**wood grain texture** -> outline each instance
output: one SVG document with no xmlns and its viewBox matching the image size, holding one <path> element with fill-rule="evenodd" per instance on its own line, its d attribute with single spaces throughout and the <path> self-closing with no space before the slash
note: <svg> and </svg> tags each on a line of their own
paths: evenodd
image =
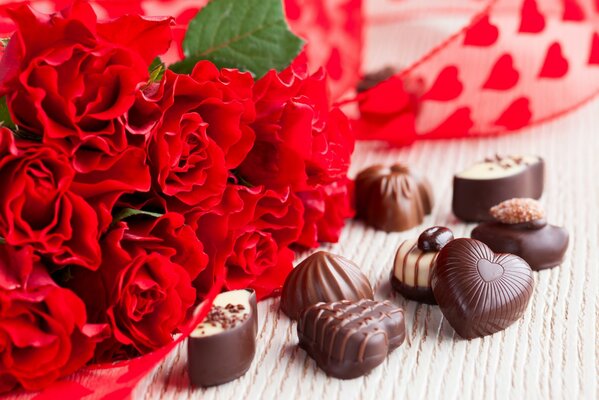
<svg viewBox="0 0 599 400">
<path fill-rule="evenodd" d="M 177 349 L 138 386 L 134 398 L 189 399 L 311 399 L 487 399 L 599 399 L 599 297 L 599 131 L 599 99 L 563 119 L 519 133 L 498 138 L 417 143 L 409 148 L 391 149 L 376 143 L 362 143 L 357 146 L 351 171 L 352 177 L 361 168 L 377 163 L 404 162 L 427 175 L 434 184 L 436 202 L 433 212 L 420 227 L 405 232 L 388 234 L 371 229 L 356 221 L 349 221 L 339 243 L 324 248 L 354 260 L 365 272 L 373 285 L 376 299 L 388 299 L 405 309 L 407 334 L 406 342 L 388 357 L 386 361 L 367 376 L 349 381 L 328 378 L 297 345 L 296 325 L 278 310 L 279 299 L 273 299 L 259 303 L 259 328 L 256 358 L 247 374 L 234 382 L 210 389 L 190 389 L 186 369 L 186 343 Z M 543 200 L 550 223 L 566 226 L 572 237 L 565 263 L 557 268 L 535 274 L 535 290 L 530 304 L 523 318 L 507 330 L 485 338 L 467 341 L 458 337 L 437 308 L 406 300 L 391 291 L 388 279 L 396 248 L 405 239 L 417 236 L 423 228 L 434 225 L 445 225 L 452 229 L 457 237 L 468 236 L 474 225 L 460 223 L 450 212 L 453 173 L 495 152 L 511 154 L 534 153 L 545 158 L 548 175 Z M 440 39 L 452 25 L 436 25 L 377 28 L 369 33 L 369 46 L 366 52 L 367 68 L 374 68 L 388 62 L 404 66 Z M 380 39 L 410 32 L 415 40 L 403 41 L 407 45 L 392 54 Z"/>
</svg>

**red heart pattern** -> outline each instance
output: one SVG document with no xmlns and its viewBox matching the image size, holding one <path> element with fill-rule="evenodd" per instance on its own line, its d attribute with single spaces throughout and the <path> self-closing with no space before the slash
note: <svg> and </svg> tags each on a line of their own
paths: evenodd
<svg viewBox="0 0 599 400">
<path fill-rule="evenodd" d="M 545 17 L 539 12 L 536 0 L 524 0 L 522 7 L 521 14 L 521 21 L 520 23 L 519 32 L 526 33 L 538 33 L 542 31 L 545 27 Z"/>
<path fill-rule="evenodd" d="M 585 18 L 584 12 L 578 3 L 574 0 L 563 0 L 564 4 L 563 15 L 562 19 L 565 21 L 583 21 Z"/>
<path fill-rule="evenodd" d="M 529 106 L 529 99 L 524 97 L 520 97 L 510 104 L 499 117 L 495 123 L 495 125 L 502 126 L 509 130 L 513 130 L 521 128 L 525 126 L 530 122 L 532 115 Z"/>
<path fill-rule="evenodd" d="M 463 86 L 458 76 L 458 70 L 456 66 L 451 65 L 444 68 L 438 75 L 435 81 L 429 90 L 422 96 L 422 100 L 447 101 L 457 98 L 461 93 L 463 89 Z"/>
<path fill-rule="evenodd" d="M 456 110 L 439 125 L 428 133 L 431 138 L 440 139 L 453 138 L 467 135 L 474 124 L 471 118 L 471 110 L 467 107 L 463 107 Z"/>
<path fill-rule="evenodd" d="M 503 54 L 497 61 L 493 67 L 489 76 L 483 86 L 484 89 L 491 89 L 504 91 L 513 88 L 517 83 L 519 79 L 519 73 L 513 66 L 513 60 L 511 54 Z"/>
<path fill-rule="evenodd" d="M 539 77 L 546 78 L 550 78 L 554 79 L 563 77 L 568 71 L 569 65 L 567 59 L 563 56 L 560 44 L 558 42 L 554 42 L 548 49 L 543 65 L 539 73 Z"/>
<path fill-rule="evenodd" d="M 599 0 L 563 0 L 556 9 L 556 0 L 498 0 L 486 3 L 488 7 L 472 18 L 472 24 L 442 44 L 396 76 L 406 80 L 422 77 L 428 78 L 424 96 L 418 97 L 415 138 L 447 138 L 491 134 L 520 129 L 534 123 L 553 119 L 581 105 L 599 93 L 599 48 L 599 33 L 595 33 L 599 12 Z M 505 10 L 519 10 L 518 14 L 508 15 Z M 586 38 L 589 47 L 579 45 Z M 406 135 L 413 140 L 414 136 L 412 132 Z M 576 65 L 576 73 L 571 69 Z"/>
<path fill-rule="evenodd" d="M 464 38 L 464 44 L 471 46 L 479 46 L 484 47 L 489 46 L 493 44 L 497 41 L 499 34 L 498 28 L 489 22 L 489 15 L 485 15 L 476 23 L 470 27 L 466 34 Z"/>
<path fill-rule="evenodd" d="M 599 65 L 599 34 L 595 31 L 592 36 L 591 43 L 591 47 L 589 57 L 588 64 L 593 65 Z"/>
</svg>

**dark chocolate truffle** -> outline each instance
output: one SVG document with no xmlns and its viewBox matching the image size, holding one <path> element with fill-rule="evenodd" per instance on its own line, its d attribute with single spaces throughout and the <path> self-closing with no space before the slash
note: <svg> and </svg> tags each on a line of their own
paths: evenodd
<svg viewBox="0 0 599 400">
<path fill-rule="evenodd" d="M 221 293 L 215 299 L 211 309 L 205 319 L 194 329 L 188 340 L 188 372 L 191 384 L 195 386 L 213 386 L 228 382 L 241 376 L 247 372 L 255 355 L 257 327 L 257 314 L 256 297 L 254 291 L 250 289 L 244 289 Z"/>
<path fill-rule="evenodd" d="M 424 252 L 437 251 L 441 250 L 448 242 L 454 239 L 452 231 L 444 227 L 436 226 L 427 229 L 421 233 L 418 239 L 418 248 Z"/>
<path fill-rule="evenodd" d="M 477 240 L 461 238 L 449 242 L 439 253 L 432 277 L 432 287 L 435 298 L 444 316 L 461 337 L 468 339 L 489 335 L 505 329 L 519 319 L 525 311 L 534 289 L 534 282 L 530 266 L 520 257 L 510 254 L 496 254 L 485 244 Z"/>
<path fill-rule="evenodd" d="M 463 221 L 488 221 L 492 219 L 488 209 L 501 202 L 515 197 L 539 199 L 543 193 L 544 181 L 544 162 L 540 157 L 528 155 L 503 157 L 498 155 L 487 159 L 454 176 L 452 208 L 455 215 Z"/>
<path fill-rule="evenodd" d="M 511 199 L 491 208 L 491 214 L 496 221 L 480 223 L 471 233 L 471 237 L 486 243 L 494 252 L 502 252 L 515 254 L 527 261 L 533 270 L 541 270 L 554 267 L 561 264 L 568 246 L 569 238 L 568 232 L 563 228 L 546 223 L 544 213 L 537 201 L 530 199 Z"/>
<path fill-rule="evenodd" d="M 357 84 L 356 88 L 357 92 L 361 92 L 365 91 L 390 78 L 398 72 L 396 68 L 392 66 L 387 66 L 381 69 L 364 75 L 361 81 Z"/>
<path fill-rule="evenodd" d="M 405 338 L 405 326 L 403 310 L 386 301 L 361 300 L 357 302 L 345 301 L 329 303 L 321 303 L 311 306 L 302 313 L 297 326 L 300 347 L 304 349 L 328 375 L 343 379 L 351 379 L 364 375 L 383 362 L 387 355 L 402 344 Z"/>
<path fill-rule="evenodd" d="M 307 257 L 288 275 L 282 290 L 280 306 L 283 312 L 293 319 L 297 319 L 304 309 L 319 302 L 330 302 L 342 300 L 348 300 L 373 299 L 373 290 L 367 278 L 360 270 L 356 264 L 346 258 L 323 251 L 319 251 Z"/>
<path fill-rule="evenodd" d="M 390 167 L 386 167 L 379 165 L 368 168 L 359 173 L 355 180 L 356 206 L 356 216 L 375 228 L 389 232 L 407 230 L 422 223 L 424 216 L 431 212 L 433 204 L 432 189 L 427 179 L 412 174 L 406 166 L 397 164 Z"/>
</svg>

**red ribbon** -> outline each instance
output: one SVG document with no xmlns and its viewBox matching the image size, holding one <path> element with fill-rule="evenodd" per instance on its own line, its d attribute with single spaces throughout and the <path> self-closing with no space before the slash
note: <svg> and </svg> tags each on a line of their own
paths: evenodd
<svg viewBox="0 0 599 400">
<path fill-rule="evenodd" d="M 355 99 L 359 104 L 361 116 L 356 122 L 359 138 L 384 140 L 399 145 L 409 144 L 417 139 L 440 139 L 505 133 L 551 120 L 579 107 L 594 97 L 599 91 L 599 3 L 592 0 L 495 0 L 486 2 L 464 1 L 462 5 L 479 4 L 480 11 L 474 13 L 467 25 L 413 64 L 390 79 L 361 94 Z M 401 19 L 449 14 L 455 15 L 456 10 L 430 8 L 431 2 L 402 1 L 398 2 L 379 0 L 380 6 L 374 18 L 378 24 L 391 22 L 384 14 Z M 425 15 L 414 10 L 426 11 Z M 400 42 L 409 38 L 397 38 Z"/>
</svg>

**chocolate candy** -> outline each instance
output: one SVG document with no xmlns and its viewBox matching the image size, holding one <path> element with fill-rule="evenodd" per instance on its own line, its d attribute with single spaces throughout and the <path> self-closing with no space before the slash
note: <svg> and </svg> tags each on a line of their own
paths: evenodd
<svg viewBox="0 0 599 400">
<path fill-rule="evenodd" d="M 329 303 L 321 303 L 311 306 L 302 313 L 297 326 L 300 347 L 304 349 L 328 375 L 343 379 L 351 379 L 364 375 L 383 362 L 387 355 L 402 344 L 405 338 L 405 326 L 403 310 L 386 301 L 361 300 L 357 302 L 345 301 Z"/>
<path fill-rule="evenodd" d="M 222 384 L 242 376 L 249 368 L 254 357 L 256 347 L 257 319 L 256 297 L 253 289 L 229 291 L 219 294 L 214 301 L 211 310 L 203 321 L 194 329 L 188 340 L 188 372 L 192 386 L 210 386 Z"/>
<path fill-rule="evenodd" d="M 454 239 L 453 233 L 448 228 L 437 226 L 426 229 L 421 234 L 418 239 L 418 248 L 424 252 L 434 251 L 438 251 L 442 249 L 448 242 Z"/>
<path fill-rule="evenodd" d="M 451 241 L 440 251 L 432 276 L 432 288 L 436 299 L 444 316 L 459 335 L 467 339 L 493 334 L 508 327 L 522 316 L 533 292 L 534 284 L 531 267 L 520 257 L 510 254 L 496 254 L 485 244 L 477 240 L 461 238 Z"/>
<path fill-rule="evenodd" d="M 391 273 L 390 279 L 392 287 L 406 298 L 428 304 L 436 304 L 431 285 L 432 270 L 435 265 L 439 250 L 453 239 L 453 233 L 448 229 L 444 227 L 433 227 L 426 230 L 416 239 L 405 240 L 399 247 L 396 253 L 393 269 Z"/>
<path fill-rule="evenodd" d="M 318 251 L 307 257 L 288 275 L 282 290 L 280 306 L 283 312 L 293 319 L 297 319 L 304 309 L 319 302 L 331 302 L 341 300 L 373 299 L 373 290 L 367 278 L 360 270 L 356 264 L 346 258 L 323 251 Z"/>
<path fill-rule="evenodd" d="M 452 207 L 455 215 L 465 221 L 486 221 L 493 220 L 488 211 L 491 207 L 505 200 L 518 197 L 532 198 L 536 199 L 540 198 L 543 192 L 544 178 L 544 162 L 540 157 L 527 155 L 528 156 L 496 156 L 487 159 L 454 176 L 454 182 Z"/>
<path fill-rule="evenodd" d="M 491 213 L 496 221 L 480 223 L 471 233 L 471 237 L 487 244 L 493 251 L 510 253 L 520 256 L 530 265 L 533 270 L 541 270 L 554 267 L 561 264 L 568 246 L 569 238 L 568 232 L 560 227 L 547 224 L 544 214 L 537 201 L 530 199 L 512 199 L 492 208 Z"/>
<path fill-rule="evenodd" d="M 359 173 L 355 180 L 356 206 L 356 216 L 375 228 L 389 232 L 407 230 L 422 223 L 424 216 L 430 213 L 433 205 L 433 198 L 431 186 L 425 178 L 412 174 L 406 166 L 399 164 L 388 167 L 379 165 L 368 168 Z"/>
<path fill-rule="evenodd" d="M 379 70 L 365 75 L 364 75 L 362 80 L 357 84 L 356 88 L 357 92 L 361 92 L 367 90 L 388 79 L 398 72 L 396 68 L 391 66 L 387 66 Z"/>
</svg>

